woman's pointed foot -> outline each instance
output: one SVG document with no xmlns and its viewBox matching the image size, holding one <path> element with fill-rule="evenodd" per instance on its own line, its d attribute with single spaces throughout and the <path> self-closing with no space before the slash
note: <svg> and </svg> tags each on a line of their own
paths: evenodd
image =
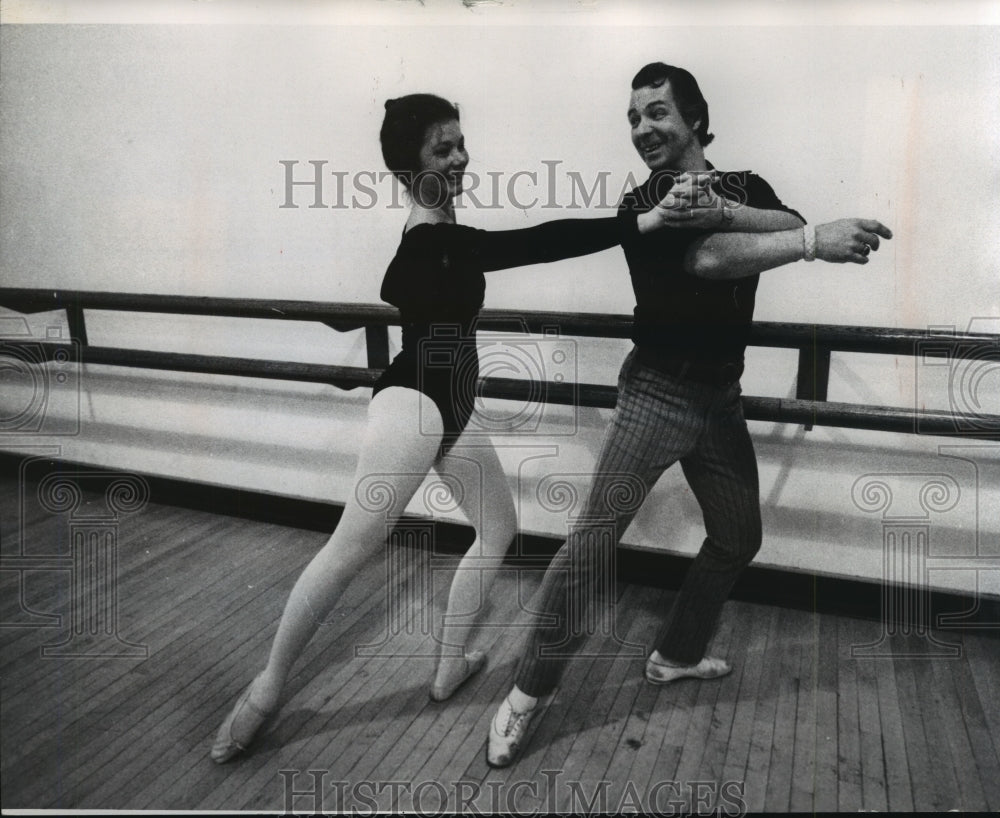
<svg viewBox="0 0 1000 818">
<path fill-rule="evenodd" d="M 430 688 L 430 696 L 431 700 L 440 702 L 448 699 L 470 678 L 478 672 L 485 666 L 487 658 L 485 652 L 477 650 L 464 655 L 461 662 L 450 662 L 444 656 L 439 661 L 435 679 Z M 447 668 L 450 672 L 441 673 Z"/>
<path fill-rule="evenodd" d="M 274 711 L 261 709 L 251 701 L 251 693 L 257 680 L 255 678 L 239 698 L 220 728 L 211 749 L 211 757 L 217 764 L 225 763 L 241 752 L 245 752 L 256 734 Z"/>
</svg>

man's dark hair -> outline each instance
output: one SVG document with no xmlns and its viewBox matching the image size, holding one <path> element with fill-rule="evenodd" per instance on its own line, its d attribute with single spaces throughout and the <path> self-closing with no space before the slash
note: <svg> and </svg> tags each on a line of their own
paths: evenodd
<svg viewBox="0 0 1000 818">
<path fill-rule="evenodd" d="M 669 82 L 676 103 L 684 121 L 690 127 L 700 120 L 696 133 L 700 144 L 704 147 L 712 142 L 714 135 L 708 132 L 709 122 L 708 106 L 693 75 L 685 69 L 659 62 L 655 62 L 646 65 L 636 74 L 632 81 L 632 89 L 662 86 L 665 82 Z"/>
</svg>

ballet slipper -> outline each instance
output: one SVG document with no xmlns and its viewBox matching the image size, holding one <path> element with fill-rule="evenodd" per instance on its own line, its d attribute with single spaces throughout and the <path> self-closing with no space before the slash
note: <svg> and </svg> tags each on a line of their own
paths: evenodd
<svg viewBox="0 0 1000 818">
<path fill-rule="evenodd" d="M 217 764 L 225 763 L 241 752 L 245 752 L 260 728 L 274 712 L 261 710 L 250 701 L 250 695 L 255 679 L 242 694 L 219 729 L 211 750 L 211 757 Z"/>
<path fill-rule="evenodd" d="M 645 671 L 646 678 L 650 683 L 660 685 L 669 683 L 684 678 L 711 679 L 723 676 L 731 672 L 731 668 L 725 660 L 718 658 L 705 656 L 701 661 L 694 665 L 680 666 L 658 662 L 650 657 L 647 661 Z"/>
<path fill-rule="evenodd" d="M 463 673 L 440 684 L 437 679 L 432 683 L 429 693 L 431 700 L 440 702 L 448 699 L 470 678 L 478 672 L 485 666 L 487 657 L 483 651 L 473 651 L 464 655 Z"/>
</svg>

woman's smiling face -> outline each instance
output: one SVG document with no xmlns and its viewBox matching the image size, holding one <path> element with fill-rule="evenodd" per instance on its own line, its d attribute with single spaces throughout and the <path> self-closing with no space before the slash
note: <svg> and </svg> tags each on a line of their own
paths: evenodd
<svg viewBox="0 0 1000 818">
<path fill-rule="evenodd" d="M 462 178 L 469 161 L 469 156 L 465 149 L 464 137 L 458 120 L 450 120 L 430 126 L 427 130 L 424 141 L 419 153 L 419 170 L 413 187 L 418 188 L 417 195 L 423 201 L 431 201 L 441 203 L 446 194 L 448 200 L 462 192 Z"/>
</svg>

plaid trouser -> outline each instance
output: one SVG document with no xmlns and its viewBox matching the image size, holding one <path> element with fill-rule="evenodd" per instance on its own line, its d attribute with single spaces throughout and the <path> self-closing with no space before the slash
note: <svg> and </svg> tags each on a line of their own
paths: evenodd
<svg viewBox="0 0 1000 818">
<path fill-rule="evenodd" d="M 614 549 L 649 491 L 667 468 L 680 459 L 684 475 L 702 510 L 707 535 L 661 628 L 655 646 L 665 658 L 685 665 L 701 661 L 722 607 L 737 578 L 761 547 L 761 527 L 757 462 L 740 402 L 739 382 L 724 387 L 671 376 L 639 362 L 634 348 L 624 363 L 619 377 L 617 406 L 605 435 L 584 514 L 573 524 L 569 537 L 548 568 L 535 600 L 540 600 L 539 621 L 533 626 L 515 681 L 522 691 L 533 696 L 543 696 L 555 689 L 567 661 L 595 629 L 595 607 L 613 604 Z"/>
</svg>

